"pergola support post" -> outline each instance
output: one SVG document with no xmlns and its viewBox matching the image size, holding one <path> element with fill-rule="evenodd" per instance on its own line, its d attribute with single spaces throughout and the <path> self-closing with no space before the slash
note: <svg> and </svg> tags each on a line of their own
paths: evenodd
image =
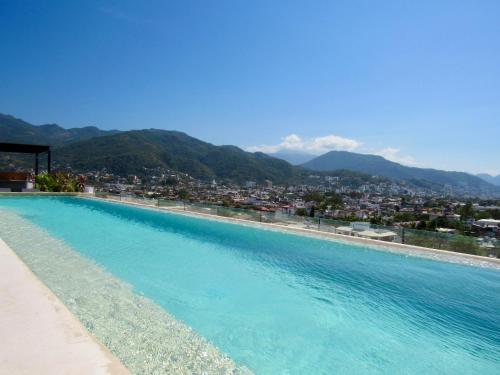
<svg viewBox="0 0 500 375">
<path fill-rule="evenodd" d="M 39 173 L 39 155 L 37 152 L 35 155 L 35 175 L 36 177 Z"/>
</svg>

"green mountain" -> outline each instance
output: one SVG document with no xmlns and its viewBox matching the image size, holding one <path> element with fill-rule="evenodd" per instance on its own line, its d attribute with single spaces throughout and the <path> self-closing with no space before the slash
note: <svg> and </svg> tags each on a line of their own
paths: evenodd
<svg viewBox="0 0 500 375">
<path fill-rule="evenodd" d="M 485 181 L 497 186 L 500 186 L 500 175 L 494 176 L 493 176 L 489 174 L 478 174 L 477 176 Z"/>
<path fill-rule="evenodd" d="M 108 131 L 104 131 L 92 126 L 77 128 L 66 129 L 56 124 L 48 124 L 37 126 L 31 124 L 27 122 L 9 115 L 0 114 L 0 142 L 37 144 L 44 144 L 54 146 L 58 146 L 69 143 L 117 133 L 118 131 L 114 130 Z"/>
<path fill-rule="evenodd" d="M 297 166 L 305 163 L 315 158 L 316 156 L 312 154 L 306 152 L 289 150 L 281 150 L 274 153 L 268 153 L 268 155 L 284 160 L 292 164 Z"/>
<path fill-rule="evenodd" d="M 267 179 L 277 183 L 291 182 L 300 174 L 299 170 L 282 160 L 260 153 L 248 153 L 234 146 L 217 146 L 204 142 L 180 132 L 153 129 L 121 132 L 115 131 L 103 131 L 95 127 L 65 129 L 55 124 L 35 126 L 12 116 L 0 114 L 0 142 L 47 144 L 53 146 L 53 161 L 55 167 L 68 167 L 80 171 L 105 170 L 119 175 L 136 174 L 144 174 L 144 168 L 163 168 L 186 173 L 198 179 L 225 179 L 240 182 L 251 180 L 262 182 Z M 0 164 L 4 167 L 22 166 L 28 168 L 33 166 L 33 157 L 11 154 L 0 156 Z"/>
<path fill-rule="evenodd" d="M 162 168 L 179 171 L 200 179 L 225 179 L 240 182 L 251 180 L 262 182 L 267 179 L 277 183 L 285 183 L 293 181 L 299 174 L 298 170 L 285 161 L 260 153 L 252 153 L 246 152 L 235 146 L 216 146 L 199 140 L 181 132 L 152 129 L 122 132 L 108 136 L 90 139 L 55 149 L 54 158 L 61 167 L 69 166 L 77 170 L 100 170 L 104 168 L 108 171 L 121 175 L 132 174 L 142 174 L 145 168 Z"/>
<path fill-rule="evenodd" d="M 349 174 L 352 181 L 358 185 L 374 176 L 405 181 L 406 184 L 435 191 L 479 195 L 500 195 L 500 189 L 477 177 L 464 173 L 406 167 L 377 156 L 334 151 L 313 159 L 299 167 L 293 166 L 286 161 L 263 153 L 251 153 L 234 146 L 217 146 L 197 139 L 180 132 L 152 129 L 129 131 L 104 131 L 94 127 L 66 129 L 54 124 L 36 126 L 8 115 L 0 115 L 0 142 L 8 142 L 48 144 L 53 147 L 53 160 L 55 168 L 71 168 L 77 172 L 95 171 L 105 169 L 109 172 L 120 175 L 136 174 L 141 175 L 145 174 L 147 169 L 167 169 L 189 174 L 191 176 L 202 180 L 217 179 L 228 180 L 240 183 L 250 180 L 258 182 L 269 180 L 276 184 L 300 184 L 309 180 L 310 170 L 319 171 L 314 174 L 336 176 L 341 169 L 343 174 Z M 0 158 L 1 169 L 33 168 L 33 157 L 28 155 L 2 154 Z"/>
<path fill-rule="evenodd" d="M 312 160 L 306 163 L 302 164 L 302 167 L 316 171 L 331 171 L 341 169 L 346 169 L 408 182 L 415 186 L 438 190 L 451 190 L 457 193 L 462 192 L 466 192 L 474 194 L 499 194 L 499 189 L 491 184 L 475 176 L 461 172 L 454 172 L 431 169 L 408 167 L 388 160 L 380 156 L 360 154 L 343 151 L 331 151 Z"/>
</svg>

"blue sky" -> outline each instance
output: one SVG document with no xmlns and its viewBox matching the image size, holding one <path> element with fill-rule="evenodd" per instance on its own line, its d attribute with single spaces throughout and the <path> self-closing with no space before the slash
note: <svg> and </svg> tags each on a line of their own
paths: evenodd
<svg viewBox="0 0 500 375">
<path fill-rule="evenodd" d="M 180 130 L 215 144 L 233 144 L 253 150 L 295 149 L 317 153 L 334 149 L 380 154 L 411 165 L 500 174 L 500 2 L 496 0 L 344 1 L 241 1 L 15 1 L 0 0 L 0 112 L 12 114 L 36 124 L 55 122 L 66 127 L 93 125 L 108 129 L 160 128 Z"/>
</svg>

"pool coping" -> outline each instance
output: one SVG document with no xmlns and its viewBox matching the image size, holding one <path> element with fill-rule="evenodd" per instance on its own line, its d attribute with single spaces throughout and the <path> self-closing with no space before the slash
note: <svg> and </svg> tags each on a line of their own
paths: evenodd
<svg viewBox="0 0 500 375">
<path fill-rule="evenodd" d="M 470 254 L 430 248 L 418 246 L 357 237 L 329 232 L 323 232 L 313 229 L 290 227 L 282 224 L 258 222 L 242 219 L 212 215 L 203 213 L 184 210 L 176 207 L 161 207 L 144 204 L 136 202 L 122 200 L 122 201 L 98 197 L 90 194 L 82 193 L 75 195 L 81 198 L 139 207 L 158 212 L 168 212 L 185 216 L 201 218 L 222 222 L 252 227 L 279 232 L 283 232 L 336 242 L 347 244 L 365 245 L 375 250 L 392 252 L 422 258 L 438 260 L 443 260 L 452 263 L 468 264 L 474 266 L 488 266 L 496 269 L 500 269 L 500 258 L 494 258 Z"/>
<path fill-rule="evenodd" d="M 0 366 L 5 373 L 16 374 L 34 373 L 43 375 L 64 374 L 129 375 L 130 373 L 116 357 L 87 331 L 82 324 L 38 277 L 30 269 L 0 237 L 0 274 L 4 275 L 0 279 L 0 335 L 3 339 L 0 343 Z"/>
</svg>

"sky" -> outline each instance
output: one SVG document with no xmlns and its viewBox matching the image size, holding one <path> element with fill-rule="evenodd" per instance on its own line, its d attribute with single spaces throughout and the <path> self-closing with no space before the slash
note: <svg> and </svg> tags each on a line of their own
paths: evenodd
<svg viewBox="0 0 500 375">
<path fill-rule="evenodd" d="M 276 1 L 272 0 L 162 1 L 0 1 L 0 112 L 11 114 L 34 124 L 57 123 L 64 127 L 97 126 L 104 129 L 130 129 L 155 128 L 179 130 L 214 144 L 233 144 L 252 151 L 296 150 L 316 154 L 336 150 L 378 154 L 407 165 L 472 172 L 500 173 L 500 0 L 380 0 Z"/>
</svg>

